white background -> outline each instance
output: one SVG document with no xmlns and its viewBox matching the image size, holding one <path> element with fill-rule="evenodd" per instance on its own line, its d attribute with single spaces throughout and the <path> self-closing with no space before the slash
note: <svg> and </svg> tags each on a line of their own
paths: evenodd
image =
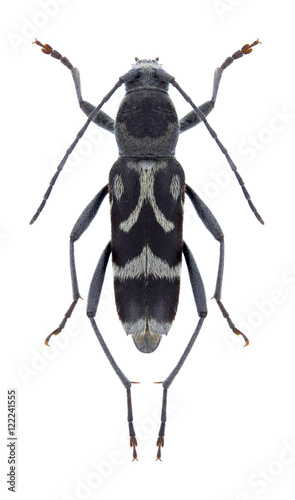
<svg viewBox="0 0 295 500">
<path fill-rule="evenodd" d="M 294 130 L 295 122 L 294 74 L 294 18 L 291 0 L 271 1 L 264 0 L 154 1 L 38 1 L 18 0 L 6 4 L 1 16 L 2 33 L 1 82 L 2 149 L 0 233 L 1 271 L 1 449 L 0 454 L 1 498 L 7 498 L 7 389 L 16 388 L 18 399 L 18 494 L 21 499 L 102 499 L 199 498 L 203 500 L 294 500 L 295 490 L 295 408 L 294 404 L 295 352 Z M 59 179 L 44 211 L 33 227 L 27 224 L 37 208 L 60 159 L 86 120 L 78 106 L 70 72 L 31 43 L 35 37 L 52 45 L 80 69 L 84 98 L 97 105 L 122 74 L 129 70 L 135 58 L 158 58 L 198 106 L 211 97 L 214 69 L 235 51 L 259 37 L 263 43 L 224 72 L 216 107 L 208 119 L 236 163 L 257 208 L 266 222 L 262 227 L 251 212 L 226 161 L 203 125 L 181 135 L 176 155 L 186 171 L 187 181 L 212 209 L 225 233 L 226 258 L 223 300 L 237 326 L 250 337 L 249 347 L 231 333 L 215 302 L 209 300 L 214 291 L 219 247 L 186 201 L 184 235 L 198 262 L 207 292 L 209 313 L 192 353 L 168 393 L 169 410 L 162 464 L 155 461 L 162 387 L 151 382 L 163 380 L 175 365 L 196 325 L 197 317 L 186 270 L 184 265 L 178 316 L 170 332 L 153 355 L 139 354 L 118 321 L 113 298 L 111 265 L 108 269 L 97 320 L 114 357 L 130 379 L 143 382 L 132 387 L 134 422 L 138 437 L 138 462 L 131 463 L 131 452 L 126 441 L 127 429 L 125 392 L 99 345 L 84 312 L 90 280 L 100 254 L 111 236 L 107 201 L 76 249 L 80 288 L 83 298 L 64 333 L 52 341 L 51 350 L 43 345 L 44 338 L 57 327 L 71 301 L 68 255 L 69 232 L 82 210 L 107 181 L 108 173 L 117 156 L 114 136 L 92 125 Z M 174 88 L 170 91 L 180 118 L 191 109 Z M 104 108 L 114 117 L 124 92 L 121 88 Z"/>
</svg>

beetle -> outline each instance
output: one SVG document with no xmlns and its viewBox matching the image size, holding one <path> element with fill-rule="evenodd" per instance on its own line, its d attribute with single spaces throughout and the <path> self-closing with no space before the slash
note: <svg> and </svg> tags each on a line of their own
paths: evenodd
<svg viewBox="0 0 295 500">
<path fill-rule="evenodd" d="M 46 339 L 47 346 L 52 335 L 59 335 L 70 317 L 80 297 L 75 264 L 74 243 L 79 239 L 95 217 L 104 198 L 109 194 L 111 210 L 111 240 L 105 248 L 99 260 L 90 285 L 87 307 L 87 315 L 104 352 L 127 391 L 127 417 L 129 426 L 130 444 L 133 450 L 133 460 L 137 458 L 137 442 L 133 421 L 131 398 L 131 382 L 120 369 L 109 350 L 97 326 L 95 318 L 108 262 L 111 254 L 113 267 L 115 299 L 118 314 L 127 335 L 131 335 L 138 350 L 144 353 L 153 353 L 158 346 L 163 335 L 167 335 L 175 317 L 178 304 L 182 258 L 183 254 L 188 270 L 199 319 L 193 335 L 176 366 L 163 382 L 163 395 L 161 421 L 157 442 L 157 459 L 161 460 L 161 449 L 164 445 L 164 438 L 166 421 L 167 391 L 186 359 L 197 337 L 207 314 L 206 298 L 203 282 L 192 252 L 183 240 L 183 207 L 185 195 L 189 197 L 200 219 L 220 245 L 218 272 L 214 297 L 231 330 L 244 338 L 246 346 L 249 342 L 247 337 L 235 326 L 221 300 L 224 260 L 224 238 L 222 230 L 213 214 L 193 189 L 185 183 L 184 171 L 174 156 L 179 134 L 203 122 L 230 165 L 254 214 L 260 223 L 264 223 L 256 209 L 232 159 L 205 118 L 214 107 L 223 71 L 235 60 L 250 53 L 259 40 L 243 46 L 215 70 L 212 99 L 197 107 L 172 76 L 162 69 L 158 59 L 135 59 L 135 63 L 129 71 L 123 74 L 97 107 L 82 99 L 79 71 L 66 57 L 36 39 L 34 43 L 38 45 L 44 53 L 58 60 L 71 71 L 80 107 L 89 118 L 63 157 L 38 209 L 31 221 L 32 225 L 40 214 L 67 159 L 91 122 L 115 134 L 120 156 L 110 171 L 108 184 L 102 188 L 81 214 L 73 228 L 70 237 L 70 266 L 73 294 L 73 300 L 60 325 Z M 115 121 L 100 109 L 123 83 L 127 91 L 120 105 Z M 179 121 L 168 90 L 170 84 L 176 88 L 193 109 Z"/>
</svg>

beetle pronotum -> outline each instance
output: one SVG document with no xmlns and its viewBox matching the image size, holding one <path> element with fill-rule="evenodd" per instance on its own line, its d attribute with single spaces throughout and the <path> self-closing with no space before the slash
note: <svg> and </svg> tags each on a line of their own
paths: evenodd
<svg viewBox="0 0 295 500">
<path fill-rule="evenodd" d="M 162 336 L 167 334 L 175 317 L 178 304 L 182 255 L 186 261 L 199 319 L 195 330 L 177 365 L 163 382 L 163 397 L 161 423 L 157 443 L 157 459 L 161 459 L 161 449 L 164 445 L 164 438 L 166 419 L 167 391 L 191 350 L 207 314 L 206 298 L 202 279 L 193 256 L 182 237 L 183 217 L 183 206 L 185 194 L 189 197 L 197 213 L 209 231 L 220 244 L 219 266 L 214 297 L 229 326 L 236 335 L 241 335 L 248 345 L 248 338 L 236 328 L 221 300 L 224 260 L 224 239 L 222 229 L 209 209 L 192 188 L 185 184 L 184 171 L 175 158 L 175 150 L 179 135 L 202 121 L 226 158 L 238 181 L 253 213 L 263 225 L 263 221 L 252 202 L 244 183 L 228 153 L 205 118 L 214 107 L 222 73 L 234 60 L 250 53 L 259 41 L 245 45 L 215 70 L 212 99 L 197 107 L 172 76 L 162 69 L 157 59 L 137 59 L 131 70 L 123 74 L 97 107 L 82 99 L 79 71 L 61 54 L 36 40 L 43 52 L 59 60 L 71 71 L 80 107 L 88 118 L 59 165 L 41 204 L 31 221 L 31 225 L 40 214 L 67 159 L 91 122 L 115 134 L 120 156 L 110 171 L 108 184 L 102 188 L 81 214 L 70 235 L 70 265 L 73 293 L 73 301 L 59 327 L 46 338 L 47 346 L 51 336 L 59 334 L 71 315 L 80 297 L 75 266 L 74 242 L 78 240 L 95 217 L 104 198 L 110 194 L 112 236 L 98 262 L 90 287 L 87 306 L 87 313 L 95 333 L 108 359 L 127 391 L 127 399 L 130 445 L 133 449 L 133 460 L 137 458 L 137 442 L 133 422 L 131 399 L 131 382 L 120 369 L 111 354 L 97 326 L 95 318 L 109 257 L 112 256 L 116 305 L 119 317 L 127 334 L 131 335 L 137 348 L 143 353 L 151 353 L 157 348 Z M 194 109 L 179 121 L 173 103 L 168 94 L 169 84 L 173 85 Z M 126 90 L 115 121 L 100 109 L 124 82 Z"/>
</svg>

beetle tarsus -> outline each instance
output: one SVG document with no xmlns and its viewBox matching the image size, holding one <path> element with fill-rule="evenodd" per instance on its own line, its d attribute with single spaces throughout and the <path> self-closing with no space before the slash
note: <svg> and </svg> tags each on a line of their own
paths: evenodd
<svg viewBox="0 0 295 500">
<path fill-rule="evenodd" d="M 65 314 L 63 319 L 58 328 L 55 330 L 46 338 L 45 343 L 46 345 L 50 347 L 49 343 L 48 343 L 52 335 L 58 335 L 64 328 L 68 319 L 71 317 L 72 313 L 75 308 L 79 298 L 82 298 L 78 294 L 78 298 L 74 299 L 71 305 Z"/>
<path fill-rule="evenodd" d="M 252 52 L 254 46 L 258 45 L 256 44 L 261 44 L 261 43 L 258 38 L 256 41 L 255 41 L 251 44 L 247 44 L 242 47 L 241 51 L 246 55 Z"/>
<path fill-rule="evenodd" d="M 49 334 L 45 340 L 45 345 L 48 345 L 46 346 L 51 347 L 49 343 L 50 338 L 54 335 L 55 335 L 55 336 L 59 334 L 61 330 L 62 329 L 58 328 L 55 330 L 50 334 Z"/>
<path fill-rule="evenodd" d="M 137 445 L 137 440 L 135 436 L 130 438 L 130 447 L 133 447 L 133 457 L 132 461 L 137 460 L 138 462 L 137 453 L 136 447 Z"/>
<path fill-rule="evenodd" d="M 245 346 L 249 345 L 249 340 L 246 335 L 241 332 L 240 330 L 236 329 L 235 328 L 234 333 L 239 336 L 240 335 L 242 336 L 245 341 L 245 345 L 242 347 L 247 347 Z"/>
<path fill-rule="evenodd" d="M 221 311 L 223 315 L 223 316 L 227 321 L 229 326 L 234 333 L 239 336 L 240 335 L 244 338 L 245 342 L 245 343 L 244 347 L 248 345 L 249 345 L 249 341 L 245 334 L 236 328 L 229 315 L 227 311 L 222 303 L 219 299 L 214 296 Z"/>
<path fill-rule="evenodd" d="M 161 454 L 161 448 L 164 447 L 164 437 L 160 436 L 159 436 L 156 444 L 158 447 L 156 462 L 158 460 L 162 461 Z"/>
<path fill-rule="evenodd" d="M 32 42 L 32 43 L 37 45 L 41 47 L 41 51 L 46 54 L 51 54 L 53 50 L 51 46 L 48 44 L 43 44 L 39 41 L 36 38 L 34 42 Z"/>
</svg>

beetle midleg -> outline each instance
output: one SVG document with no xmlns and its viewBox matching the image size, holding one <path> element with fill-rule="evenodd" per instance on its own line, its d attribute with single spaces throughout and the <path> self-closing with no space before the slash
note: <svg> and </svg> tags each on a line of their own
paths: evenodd
<svg viewBox="0 0 295 500">
<path fill-rule="evenodd" d="M 84 210 L 73 227 L 70 237 L 70 266 L 73 297 L 73 301 L 70 307 L 67 311 L 62 321 L 57 329 L 46 338 L 45 343 L 47 346 L 52 335 L 56 335 L 60 333 L 65 326 L 67 321 L 70 317 L 80 297 L 78 286 L 74 252 L 74 243 L 78 240 L 88 227 L 97 213 L 103 200 L 108 192 L 108 185 L 105 185 Z"/>
<path fill-rule="evenodd" d="M 128 411 L 127 416 L 129 428 L 130 440 L 130 445 L 133 449 L 133 460 L 137 458 L 136 448 L 137 444 L 136 436 L 133 424 L 133 416 L 131 400 L 131 386 L 132 382 L 128 379 L 119 367 L 114 359 L 107 346 L 98 328 L 94 318 L 96 314 L 104 279 L 107 265 L 111 251 L 111 243 L 109 242 L 102 254 L 97 265 L 90 287 L 87 306 L 87 315 L 91 322 L 94 331 L 105 354 L 127 391 L 127 409 Z"/>
<path fill-rule="evenodd" d="M 215 299 L 224 317 L 227 319 L 229 326 L 236 335 L 241 335 L 245 341 L 245 345 L 249 344 L 248 338 L 236 328 L 224 306 L 221 301 L 221 294 L 223 278 L 224 264 L 224 236 L 221 228 L 213 214 L 207 206 L 190 186 L 186 185 L 186 193 L 189 197 L 197 213 L 206 227 L 214 237 L 220 244 L 220 251 L 218 271 L 216 286 L 213 298 Z"/>
<path fill-rule="evenodd" d="M 165 427 L 167 418 L 166 414 L 167 400 L 167 393 L 168 389 L 184 363 L 193 346 L 194 343 L 200 331 L 207 313 L 206 297 L 204 287 L 201 276 L 194 258 L 191 252 L 185 242 L 183 242 L 183 254 L 185 258 L 188 270 L 194 297 L 199 317 L 199 320 L 196 328 L 186 348 L 177 364 L 168 377 L 162 382 L 163 386 L 163 398 L 161 418 L 161 423 L 157 443 L 158 449 L 156 458 L 161 460 L 161 449 L 164 445 L 164 441 Z"/>
</svg>

